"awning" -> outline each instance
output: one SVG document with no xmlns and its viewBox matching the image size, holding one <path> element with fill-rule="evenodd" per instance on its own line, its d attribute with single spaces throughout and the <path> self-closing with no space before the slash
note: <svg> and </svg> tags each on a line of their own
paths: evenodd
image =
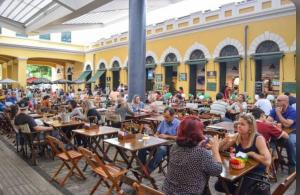
<svg viewBox="0 0 300 195">
<path fill-rule="evenodd" d="M 256 60 L 271 59 L 281 59 L 284 55 L 284 53 L 282 52 L 270 52 L 268 53 L 256 53 L 250 56 L 252 57 L 252 58 Z"/>
<path fill-rule="evenodd" d="M 98 79 L 103 75 L 104 71 L 98 70 L 94 76 L 86 82 L 88 83 L 92 83 L 96 82 L 97 78 Z"/>
<path fill-rule="evenodd" d="M 240 56 L 228 56 L 224 57 L 216 57 L 214 61 L 216 62 L 220 62 L 218 63 L 223 62 L 238 62 L 243 58 Z"/>
<path fill-rule="evenodd" d="M 92 73 L 92 71 L 86 71 L 82 72 L 78 78 L 78 79 L 75 80 L 79 81 L 85 81 L 88 75 Z"/>
<path fill-rule="evenodd" d="M 146 64 L 145 66 L 147 70 L 148 67 L 149 69 L 152 68 L 156 68 L 156 64 L 154 63 L 150 64 Z"/>
<path fill-rule="evenodd" d="M 203 58 L 203 59 L 189 60 L 186 61 L 185 64 L 192 65 L 204 65 L 209 61 L 207 59 Z"/>
<path fill-rule="evenodd" d="M 164 62 L 166 63 L 162 63 L 162 66 L 166 67 L 175 66 L 179 66 L 180 62 Z"/>
</svg>

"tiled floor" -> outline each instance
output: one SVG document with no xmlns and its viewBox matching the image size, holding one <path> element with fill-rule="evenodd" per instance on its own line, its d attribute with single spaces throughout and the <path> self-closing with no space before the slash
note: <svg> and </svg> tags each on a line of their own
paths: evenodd
<svg viewBox="0 0 300 195">
<path fill-rule="evenodd" d="M 77 194 L 84 195 L 89 193 L 98 180 L 98 177 L 93 174 L 89 168 L 84 173 L 87 178 L 85 181 L 73 175 L 65 184 L 64 188 L 60 188 L 59 186 L 55 185 L 61 192 L 57 191 L 53 186 L 45 181 L 38 173 L 48 180 L 57 169 L 61 162 L 57 159 L 54 160 L 43 157 L 38 157 L 38 166 L 34 167 L 35 171 L 26 163 L 12 150 L 13 148 L 11 145 L 9 150 L 0 140 L 0 150 L 4 150 L 5 152 L 0 151 L 0 195 L 2 190 L 4 194 L 36 194 L 44 191 L 47 194 Z M 277 187 L 279 183 L 283 181 L 287 175 L 287 170 L 279 170 L 278 177 L 279 181 L 271 185 L 271 192 Z M 164 180 L 164 176 L 156 170 L 152 175 L 153 175 L 156 180 L 156 184 L 161 188 Z M 217 178 L 213 176 L 210 180 L 210 188 L 213 194 L 219 195 L 220 194 L 214 190 L 214 184 Z M 126 194 L 134 194 L 134 190 L 129 186 L 123 183 L 122 187 Z M 95 194 L 104 194 L 107 190 L 106 185 L 101 184 Z M 294 182 L 286 195 L 294 195 L 296 188 L 296 182 Z M 115 152 L 113 148 L 111 148 L 108 156 L 113 156 Z M 83 169 L 85 164 L 82 160 L 79 167 Z M 143 183 L 150 186 L 150 182 L 146 180 Z M 5 138 L 5 143 L 7 144 L 12 142 Z M 17 191 L 23 193 L 14 193 Z M 67 169 L 62 172 L 66 173 Z M 4 175 L 9 175 L 4 178 Z M 129 176 L 133 176 L 130 173 Z"/>
</svg>

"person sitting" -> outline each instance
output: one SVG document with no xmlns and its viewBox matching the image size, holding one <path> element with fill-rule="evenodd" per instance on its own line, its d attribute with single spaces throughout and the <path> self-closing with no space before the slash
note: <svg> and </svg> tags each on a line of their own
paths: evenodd
<svg viewBox="0 0 300 195">
<path fill-rule="evenodd" d="M 133 112 L 137 112 L 144 111 L 145 104 L 140 100 L 140 96 L 137 95 L 136 94 L 133 98 L 131 106 Z"/>
<path fill-rule="evenodd" d="M 244 94 L 239 94 L 237 98 L 237 101 L 235 102 L 230 106 L 231 110 L 232 110 L 236 113 L 240 113 L 247 112 L 247 105 L 246 101 L 245 96 Z"/>
<path fill-rule="evenodd" d="M 156 103 L 156 93 L 153 93 L 148 96 L 149 105 L 148 109 L 144 110 L 147 112 L 154 113 L 158 113 L 158 105 Z"/>
<path fill-rule="evenodd" d="M 267 119 L 271 122 L 275 121 L 279 123 L 281 123 L 283 128 L 289 128 L 293 131 L 290 134 L 285 146 L 286 146 L 287 154 L 289 162 L 289 173 L 291 173 L 295 171 L 296 163 L 296 111 L 293 107 L 289 105 L 289 100 L 288 96 L 284 95 L 281 95 L 277 97 L 277 99 L 276 108 L 273 108 L 270 113 L 270 114 Z"/>
<path fill-rule="evenodd" d="M 46 112 L 50 110 L 51 108 L 51 104 L 49 100 L 50 98 L 50 96 L 46 95 L 42 98 L 44 99 L 41 101 L 41 110 L 42 112 Z"/>
<path fill-rule="evenodd" d="M 39 139 L 43 139 L 44 137 L 43 131 L 51 131 L 53 132 L 51 132 L 52 136 L 58 137 L 58 132 L 54 131 L 52 131 L 53 129 L 53 127 L 48 127 L 37 125 L 37 124 L 33 117 L 30 116 L 25 113 L 27 113 L 28 105 L 28 101 L 23 99 L 19 103 L 18 101 L 18 106 L 17 113 L 14 119 L 14 124 L 18 126 L 19 125 L 29 124 L 28 125 L 29 127 L 32 132 L 36 132 L 37 131 L 41 132 Z"/>
<path fill-rule="evenodd" d="M 83 103 L 83 107 L 85 115 L 85 120 L 91 123 L 93 122 L 94 123 L 98 124 L 98 121 L 102 120 L 101 119 L 100 113 L 98 113 L 93 104 L 90 100 L 85 100 Z"/>
<path fill-rule="evenodd" d="M 271 138 L 274 138 L 275 140 L 283 138 L 284 139 L 288 139 L 289 135 L 284 131 L 272 123 L 268 122 L 264 113 L 260 108 L 255 108 L 252 110 L 252 114 L 256 120 L 257 130 L 261 135 L 263 135 L 266 141 L 269 142 L 271 141 Z"/>
<path fill-rule="evenodd" d="M 223 93 L 219 92 L 220 93 L 217 93 L 216 97 L 216 101 L 211 104 L 210 109 L 211 107 L 210 113 L 215 114 L 221 115 L 222 120 L 225 121 L 231 121 L 231 120 L 225 117 L 226 112 L 230 110 L 229 104 L 224 101 L 223 100 Z"/>
<path fill-rule="evenodd" d="M 164 119 L 159 125 L 155 134 L 158 137 L 164 139 L 176 140 L 177 130 L 178 125 L 179 127 L 180 121 L 176 118 L 175 117 L 175 112 L 173 108 L 169 107 L 166 107 L 164 111 Z M 160 146 L 157 150 L 149 164 L 148 167 L 142 167 L 146 175 L 147 174 L 148 174 L 155 170 L 155 168 L 159 165 L 163 158 L 163 157 L 167 155 L 167 147 L 165 146 Z M 147 149 L 139 150 L 138 157 L 144 165 L 146 162 L 146 158 L 148 151 Z"/>
<path fill-rule="evenodd" d="M 271 110 L 272 110 L 272 106 L 271 102 L 267 99 L 266 99 L 264 94 L 262 93 L 261 92 L 258 96 L 258 99 L 254 105 L 253 108 L 256 107 L 257 107 L 263 110 L 266 115 L 269 115 Z"/>
<path fill-rule="evenodd" d="M 221 174 L 222 170 L 222 162 L 219 151 L 219 145 L 220 141 L 217 136 L 209 140 L 208 146 L 211 150 L 212 154 L 204 147 L 202 145 L 205 141 L 203 133 L 204 125 L 196 116 L 186 116 L 181 122 L 178 128 L 177 133 L 176 144 L 171 148 L 167 174 L 162 189 L 167 194 L 180 194 L 184 195 L 193 194 L 204 194 L 204 190 L 208 183 L 210 176 L 217 176 Z"/>
<path fill-rule="evenodd" d="M 82 120 L 84 119 L 84 116 L 80 108 L 78 107 L 77 106 L 77 102 L 74 100 L 70 100 L 68 103 L 69 109 L 72 110 L 70 114 L 69 114 L 71 118 L 74 117 L 75 117 Z"/>
<path fill-rule="evenodd" d="M 18 103 L 17 102 L 16 92 L 13 91 L 10 95 L 10 93 L 7 94 L 6 101 L 9 105 L 14 104 Z"/>
<path fill-rule="evenodd" d="M 134 113 L 130 108 L 128 105 L 128 103 L 123 99 L 125 98 L 119 97 L 117 100 L 117 106 L 115 108 L 115 112 L 120 115 L 121 118 L 121 122 L 125 120 L 127 115 L 134 115 Z"/>
<path fill-rule="evenodd" d="M 257 167 L 245 175 L 249 174 L 253 177 L 251 173 L 255 173 L 262 176 L 265 172 L 267 167 L 271 166 L 271 156 L 265 141 L 264 137 L 258 134 L 257 135 L 256 121 L 252 114 L 248 113 L 249 114 L 241 114 L 238 123 L 237 132 L 232 138 L 226 135 L 220 144 L 220 150 L 222 151 L 228 149 L 229 147 L 233 147 L 236 153 L 241 152 L 246 153 L 248 157 L 253 159 L 259 163 Z M 248 178 L 244 176 L 244 180 L 240 188 L 240 194 L 248 194 L 245 192 L 249 191 L 250 187 L 256 183 L 256 181 Z M 225 192 L 221 181 L 219 179 L 215 184 L 215 189 L 220 192 Z M 232 182 L 225 182 L 231 194 L 236 190 L 235 182 L 231 183 Z"/>
</svg>

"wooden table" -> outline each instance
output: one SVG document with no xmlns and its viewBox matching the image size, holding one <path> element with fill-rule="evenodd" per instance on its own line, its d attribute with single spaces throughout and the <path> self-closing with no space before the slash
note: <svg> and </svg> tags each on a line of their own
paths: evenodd
<svg viewBox="0 0 300 195">
<path fill-rule="evenodd" d="M 126 119 L 133 120 L 133 121 L 137 121 L 144 118 L 152 116 L 151 115 L 151 113 L 141 112 L 137 112 L 139 113 L 134 113 L 134 115 L 132 116 L 126 116 Z"/>
<path fill-rule="evenodd" d="M 70 144 L 74 147 L 76 148 L 76 147 L 72 142 L 67 136 L 63 130 L 63 128 L 70 127 L 70 128 L 73 127 L 74 129 L 78 129 L 82 127 L 84 124 L 84 122 L 82 121 L 70 120 L 72 121 L 68 122 L 65 123 L 61 121 L 57 120 L 49 119 L 51 120 L 43 120 L 44 124 L 48 126 L 52 126 L 54 129 L 58 130 L 60 135 Z M 72 135 L 71 137 L 73 137 Z M 72 131 L 71 132 L 72 134 Z"/>
<path fill-rule="evenodd" d="M 161 145 L 165 145 L 169 143 L 169 140 L 167 140 L 152 136 L 148 136 L 148 139 L 143 139 L 143 135 L 141 134 L 135 134 L 137 135 L 133 138 L 129 139 L 121 140 L 117 138 L 113 138 L 104 140 L 104 142 L 113 146 L 115 146 L 117 150 L 120 154 L 122 158 L 127 165 L 127 169 L 132 171 L 135 177 L 141 182 L 143 178 L 149 179 L 151 183 L 156 190 L 157 188 L 154 178 L 149 175 L 144 174 L 144 173 L 141 168 L 145 166 L 142 162 L 141 162 L 137 155 L 138 151 L 144 149 L 149 149 L 150 153 L 147 158 L 146 165 L 148 165 L 150 161 L 153 157 L 155 151 L 157 147 Z M 139 170 L 133 170 L 132 168 L 131 170 L 134 159 L 136 161 L 139 166 Z M 125 151 L 129 151 L 131 154 L 131 156 L 126 155 Z M 139 173 L 136 172 L 138 171 Z"/>
<path fill-rule="evenodd" d="M 103 158 L 104 160 L 111 161 L 108 156 L 107 154 L 107 150 L 105 150 L 104 143 L 103 144 L 101 148 L 100 142 L 104 139 L 105 136 L 112 137 L 118 135 L 118 130 L 120 129 L 107 126 L 100 126 L 99 128 L 90 130 L 83 129 L 79 129 L 73 130 L 73 133 L 76 134 L 82 135 L 85 139 L 87 144 L 88 144 L 89 149 L 99 156 L 99 158 Z M 102 156 L 98 153 L 97 148 L 102 154 Z"/>
<path fill-rule="evenodd" d="M 27 114 L 35 119 L 43 118 L 44 117 L 48 118 L 49 117 L 53 117 L 54 115 L 55 114 L 45 113 L 40 114 L 36 113 L 29 113 L 31 114 Z"/>
<path fill-rule="evenodd" d="M 221 179 L 222 185 L 227 195 L 231 194 L 230 193 L 227 184 L 226 186 L 226 182 L 234 182 L 238 180 L 239 180 L 239 186 L 234 193 L 238 195 L 240 191 L 240 188 L 244 179 L 244 175 L 245 175 L 251 171 L 259 165 L 260 164 L 256 161 L 252 159 L 249 159 L 244 168 L 239 170 L 237 169 L 233 169 L 229 164 L 229 157 L 226 157 L 221 155 L 222 161 L 222 172 L 219 177 Z"/>
</svg>

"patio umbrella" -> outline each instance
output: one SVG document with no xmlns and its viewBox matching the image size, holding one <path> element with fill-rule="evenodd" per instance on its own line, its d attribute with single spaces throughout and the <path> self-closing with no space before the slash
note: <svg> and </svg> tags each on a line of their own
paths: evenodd
<svg viewBox="0 0 300 195">
<path fill-rule="evenodd" d="M 16 83 L 17 81 L 7 78 L 6 79 L 0 80 L 0 84 L 6 84 L 6 89 L 8 84 Z"/>
<path fill-rule="evenodd" d="M 54 84 L 71 84 L 74 82 L 72 81 L 63 79 L 59 79 L 52 82 Z"/>
<path fill-rule="evenodd" d="M 39 78 L 35 77 L 29 77 L 31 78 L 27 78 L 26 80 L 28 84 L 32 84 L 34 80 L 35 81 Z"/>
<path fill-rule="evenodd" d="M 49 79 L 43 78 L 38 78 L 37 80 L 33 81 L 33 84 L 52 84 L 52 83 Z"/>
</svg>

